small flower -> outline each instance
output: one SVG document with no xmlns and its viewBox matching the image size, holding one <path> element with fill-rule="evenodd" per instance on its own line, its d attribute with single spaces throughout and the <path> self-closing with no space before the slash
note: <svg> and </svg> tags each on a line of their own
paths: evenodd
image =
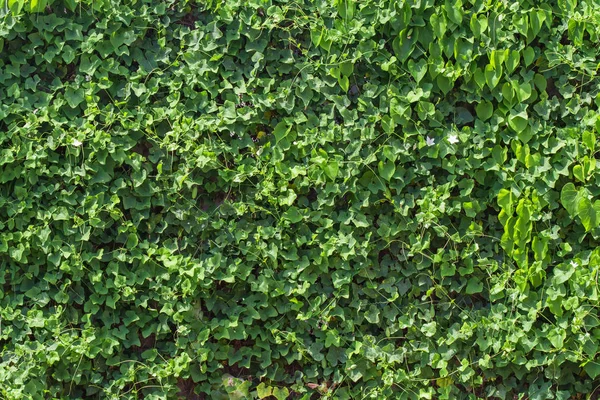
<svg viewBox="0 0 600 400">
<path fill-rule="evenodd" d="M 578 267 L 579 265 L 578 263 L 572 260 L 570 263 L 570 265 L 574 268 Z"/>
<path fill-rule="evenodd" d="M 78 147 L 82 145 L 83 143 L 80 141 L 76 139 L 74 139 L 72 143 L 72 145 Z"/>
<path fill-rule="evenodd" d="M 433 146 L 435 144 L 435 140 L 434 139 L 429 137 L 430 136 L 427 136 L 426 141 L 427 146 Z"/>
<path fill-rule="evenodd" d="M 450 135 L 448 138 L 449 143 L 454 144 L 458 143 L 459 141 L 458 137 L 457 136 L 457 135 L 452 134 L 454 135 Z"/>
</svg>

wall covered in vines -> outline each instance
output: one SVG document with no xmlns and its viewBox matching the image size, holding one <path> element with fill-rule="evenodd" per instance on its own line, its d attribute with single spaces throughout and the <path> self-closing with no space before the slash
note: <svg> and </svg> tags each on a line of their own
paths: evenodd
<svg viewBox="0 0 600 400">
<path fill-rule="evenodd" d="M 600 174 L 596 164 L 599 130 L 600 5 L 595 0 L 519 1 L 463 0 L 247 0 L 207 1 L 175 0 L 2 0 L 0 18 L 0 397 L 8 399 L 201 399 L 477 399 L 584 399 L 600 386 L 598 295 L 600 216 Z"/>
</svg>

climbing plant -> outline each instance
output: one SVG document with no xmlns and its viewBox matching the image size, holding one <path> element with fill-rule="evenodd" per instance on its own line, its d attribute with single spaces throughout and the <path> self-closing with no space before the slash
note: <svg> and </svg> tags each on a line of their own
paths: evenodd
<svg viewBox="0 0 600 400">
<path fill-rule="evenodd" d="M 600 173 L 595 169 L 600 128 L 600 5 L 596 0 L 516 1 L 466 0 L 202 0 L 1 0 L 0 19 L 0 397 L 8 399 L 110 398 L 185 399 L 366 399 L 571 399 L 592 398 L 600 385 L 598 276 L 600 264 Z"/>
</svg>

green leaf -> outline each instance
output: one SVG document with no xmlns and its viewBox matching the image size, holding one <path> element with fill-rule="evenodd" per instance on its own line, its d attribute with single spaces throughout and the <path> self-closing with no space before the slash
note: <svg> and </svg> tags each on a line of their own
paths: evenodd
<svg viewBox="0 0 600 400">
<path fill-rule="evenodd" d="M 514 196 L 511 191 L 505 189 L 501 189 L 498 194 L 497 199 L 498 205 L 508 213 L 506 214 L 512 215 L 513 212 L 513 208 Z"/>
<path fill-rule="evenodd" d="M 504 102 L 510 105 L 512 102 L 514 97 L 514 93 L 513 86 L 509 83 L 507 82 L 502 85 L 502 95 Z"/>
<path fill-rule="evenodd" d="M 278 400 L 284 400 L 288 399 L 289 395 L 289 390 L 285 387 L 281 388 L 277 387 L 274 387 L 273 390 L 273 396 Z"/>
<path fill-rule="evenodd" d="M 483 284 L 480 279 L 475 277 L 471 277 L 468 282 L 465 292 L 468 294 L 472 294 L 481 293 L 483 289 Z"/>
<path fill-rule="evenodd" d="M 344 20 L 348 21 L 353 19 L 354 15 L 355 6 L 355 2 L 352 0 L 337 0 L 337 9 L 339 14 Z"/>
<path fill-rule="evenodd" d="M 68 87 L 65 91 L 65 98 L 71 108 L 75 108 L 81 103 L 82 103 L 85 97 L 84 90 L 80 88 L 81 89 L 74 89 L 70 87 Z"/>
<path fill-rule="evenodd" d="M 331 161 L 326 164 L 325 165 L 323 169 L 326 175 L 333 181 L 337 178 L 339 170 L 339 165 L 337 161 Z"/>
<path fill-rule="evenodd" d="M 545 77 L 543 75 L 539 74 L 535 74 L 534 79 L 534 83 L 540 92 L 545 92 L 547 87 L 547 81 Z"/>
<path fill-rule="evenodd" d="M 416 64 L 412 59 L 408 61 L 407 67 L 409 71 L 418 84 L 424 77 L 427 72 L 428 67 L 426 59 L 420 59 Z"/>
<path fill-rule="evenodd" d="M 260 400 L 261 399 L 271 396 L 273 393 L 272 389 L 274 389 L 270 386 L 267 386 L 264 382 L 261 382 L 257 387 L 257 394 Z"/>
<path fill-rule="evenodd" d="M 390 181 L 394 174 L 396 168 L 394 162 L 388 160 L 385 163 L 381 161 L 378 163 L 378 167 L 379 173 L 381 177 L 388 181 Z"/>
<path fill-rule="evenodd" d="M 137 234 L 133 233 L 129 233 L 128 238 L 126 244 L 126 248 L 131 249 L 137 246 L 138 244 L 138 238 Z"/>
<path fill-rule="evenodd" d="M 438 13 L 433 13 L 430 18 L 430 25 L 433 29 L 435 35 L 439 40 L 443 37 L 446 32 L 447 28 L 447 23 L 445 15 L 443 13 L 437 14 Z"/>
<path fill-rule="evenodd" d="M 583 197 L 578 200 L 577 205 L 577 213 L 583 225 L 588 232 L 593 228 L 597 226 L 597 218 L 596 211 L 591 201 L 587 197 Z"/>
<path fill-rule="evenodd" d="M 518 113 L 514 110 L 511 110 L 508 119 L 508 124 L 515 132 L 520 133 L 524 131 L 528 126 L 529 123 L 528 116 L 525 110 Z"/>
<path fill-rule="evenodd" d="M 523 54 L 523 58 L 526 66 L 529 66 L 533 61 L 535 56 L 535 52 L 533 48 L 529 47 L 528 47 L 524 50 Z"/>
<path fill-rule="evenodd" d="M 450 0 L 446 0 L 444 6 L 448 19 L 458 25 L 461 25 L 462 21 L 463 13 L 463 5 L 461 0 L 456 0 L 452 1 Z"/>
<path fill-rule="evenodd" d="M 483 89 L 486 83 L 486 79 L 484 71 L 480 68 L 477 68 L 474 73 L 474 79 L 476 83 L 479 87 L 481 89 Z"/>
<path fill-rule="evenodd" d="M 549 332 L 547 337 L 551 344 L 557 349 L 562 349 L 564 345 L 564 341 L 566 336 L 565 331 L 559 328 L 555 328 Z"/>
<path fill-rule="evenodd" d="M 354 68 L 354 64 L 350 61 L 345 61 L 340 64 L 340 70 L 341 74 L 347 77 L 350 77 L 353 73 Z"/>
<path fill-rule="evenodd" d="M 583 171 L 583 167 L 581 165 L 577 165 L 573 167 L 573 174 L 575 178 L 581 182 L 585 182 L 585 176 Z"/>
<path fill-rule="evenodd" d="M 582 137 L 583 142 L 588 148 L 591 152 L 594 152 L 595 147 L 596 139 L 594 132 L 587 130 L 586 129 L 583 133 L 583 139 Z"/>
<path fill-rule="evenodd" d="M 519 64 L 520 60 L 520 54 L 519 52 L 515 50 L 511 50 L 508 55 L 504 63 L 506 67 L 507 71 L 508 74 L 512 74 L 515 71 Z"/>
<path fill-rule="evenodd" d="M 560 199 L 561 199 L 561 203 L 571 216 L 577 215 L 579 197 L 579 193 L 571 182 L 562 187 Z"/>
<path fill-rule="evenodd" d="M 526 100 L 531 97 L 532 91 L 531 86 L 527 83 L 518 84 L 516 81 L 513 81 L 513 86 L 519 102 L 523 102 Z"/>
<path fill-rule="evenodd" d="M 493 114 L 493 105 L 490 101 L 482 100 L 476 107 L 476 111 L 478 118 L 484 121 L 488 120 Z"/>
<path fill-rule="evenodd" d="M 392 43 L 392 47 L 395 55 L 402 63 L 405 62 L 415 49 L 415 45 L 417 41 L 418 33 L 411 28 L 407 28 L 402 30 Z"/>
<path fill-rule="evenodd" d="M 41 12 L 45 9 L 47 0 L 29 0 L 30 10 L 32 12 L 36 13 Z"/>
<path fill-rule="evenodd" d="M 444 277 L 450 277 L 455 275 L 456 271 L 456 267 L 454 264 L 450 263 L 444 263 L 441 268 L 441 276 Z"/>
<path fill-rule="evenodd" d="M 291 130 L 291 126 L 289 126 L 284 122 L 286 121 L 282 121 L 278 123 L 274 129 L 273 133 L 278 143 L 280 141 L 288 135 Z"/>
<path fill-rule="evenodd" d="M 424 333 L 426 337 L 432 337 L 436 334 L 437 330 L 437 323 L 434 321 L 422 325 L 421 329 L 421 333 L 422 331 Z"/>
<path fill-rule="evenodd" d="M 541 30 L 542 26 L 542 25 L 546 19 L 546 15 L 544 11 L 542 10 L 533 10 L 529 12 L 529 17 L 530 25 L 532 32 L 533 36 L 537 36 Z"/>
<path fill-rule="evenodd" d="M 19 14 L 23 8 L 25 0 L 8 0 L 7 3 L 8 7 L 13 14 Z"/>
<path fill-rule="evenodd" d="M 499 82 L 502 75 L 502 68 L 500 67 L 495 68 L 490 64 L 488 64 L 485 68 L 485 76 L 486 82 L 489 88 L 492 90 L 496 87 Z"/>
<path fill-rule="evenodd" d="M 492 50 L 490 57 L 490 65 L 492 65 L 493 69 L 502 68 L 502 65 L 507 55 L 507 51 L 503 50 Z"/>
<path fill-rule="evenodd" d="M 600 374 L 600 363 L 593 361 L 589 360 L 591 361 L 586 362 L 584 366 L 585 371 L 592 379 L 596 379 Z"/>
<path fill-rule="evenodd" d="M 290 207 L 283 215 L 283 217 L 293 223 L 297 223 L 303 220 L 303 216 L 302 215 L 299 211 L 297 207 Z"/>
<path fill-rule="evenodd" d="M 343 91 L 346 92 L 349 90 L 349 80 L 347 76 L 345 75 L 343 75 L 338 78 L 338 82 Z"/>
<path fill-rule="evenodd" d="M 437 84 L 440 89 L 445 94 L 449 93 L 453 86 L 453 84 L 451 80 L 447 77 L 440 75 L 438 75 L 436 79 Z"/>
</svg>

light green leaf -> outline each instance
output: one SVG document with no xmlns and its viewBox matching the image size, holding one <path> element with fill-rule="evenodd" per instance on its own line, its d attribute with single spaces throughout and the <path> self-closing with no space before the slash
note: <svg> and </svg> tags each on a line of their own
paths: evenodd
<svg viewBox="0 0 600 400">
<path fill-rule="evenodd" d="M 444 8 L 449 20 L 460 26 L 462 22 L 463 12 L 463 5 L 461 0 L 457 0 L 453 1 L 447 0 L 445 2 Z"/>
<path fill-rule="evenodd" d="M 338 78 L 338 82 L 340 86 L 344 92 L 347 92 L 349 88 L 349 80 L 347 76 L 346 75 L 342 75 Z"/>
<path fill-rule="evenodd" d="M 560 199 L 561 199 L 561 203 L 571 216 L 575 216 L 577 213 L 579 196 L 579 192 L 576 189 L 573 183 L 567 183 L 562 189 Z"/>
<path fill-rule="evenodd" d="M 435 335 L 437 330 L 437 323 L 434 321 L 422 325 L 421 330 L 427 337 L 431 337 Z"/>
<path fill-rule="evenodd" d="M 277 387 L 274 387 L 273 390 L 273 396 L 278 400 L 284 400 L 288 399 L 289 394 L 289 390 L 285 387 L 281 388 Z"/>
<path fill-rule="evenodd" d="M 528 120 L 528 116 L 526 111 L 522 111 L 518 113 L 512 109 L 508 118 L 508 123 L 511 128 L 518 133 L 523 132 L 527 127 L 529 122 Z"/>
<path fill-rule="evenodd" d="M 564 342 L 566 335 L 564 330 L 560 328 L 555 328 L 549 332 L 548 333 L 547 338 L 556 349 L 561 349 L 563 348 Z"/>
<path fill-rule="evenodd" d="M 261 382 L 257 387 L 257 394 L 260 400 L 261 399 L 268 397 L 272 395 L 272 388 L 271 386 L 267 386 L 264 382 Z"/>
<path fill-rule="evenodd" d="M 502 68 L 497 66 L 495 70 L 491 64 L 488 64 L 485 68 L 485 74 L 486 82 L 489 88 L 493 90 L 496 87 L 500 80 L 502 73 Z"/>
<path fill-rule="evenodd" d="M 597 220 L 596 211 L 590 199 L 583 197 L 578 200 L 577 205 L 577 213 L 583 225 L 588 232 L 593 228 L 597 226 Z"/>
<path fill-rule="evenodd" d="M 23 8 L 24 4 L 24 0 L 8 0 L 7 4 L 10 11 L 14 14 L 19 14 Z"/>
<path fill-rule="evenodd" d="M 379 173 L 381 177 L 388 181 L 390 181 L 395 172 L 396 167 L 395 166 L 394 162 L 388 160 L 384 164 L 383 160 L 378 163 L 378 167 Z"/>
<path fill-rule="evenodd" d="M 513 205 L 514 197 L 513 193 L 509 190 L 505 189 L 501 189 L 498 194 L 497 199 L 498 205 L 508 213 L 506 214 L 512 215 L 513 211 Z"/>
<path fill-rule="evenodd" d="M 583 138 L 582 136 L 583 143 L 587 146 L 589 150 L 593 152 L 595 148 L 595 146 L 596 138 L 594 132 L 587 130 L 583 132 Z"/>
<path fill-rule="evenodd" d="M 575 165 L 573 168 L 573 174 L 576 179 L 583 183 L 586 180 L 584 175 L 583 168 L 581 165 Z"/>
<path fill-rule="evenodd" d="M 593 361 L 589 360 L 584 366 L 584 370 L 592 379 L 596 379 L 600 374 L 600 363 Z"/>
<path fill-rule="evenodd" d="M 483 289 L 483 284 L 480 279 L 475 277 L 471 277 L 468 282 L 465 291 L 468 294 L 473 294 L 480 293 Z"/>
<path fill-rule="evenodd" d="M 331 180 L 335 180 L 337 178 L 339 170 L 339 166 L 338 162 L 334 160 L 329 162 L 325 165 L 323 169 L 325 173 Z"/>
<path fill-rule="evenodd" d="M 532 88 L 531 87 L 528 83 L 524 83 L 520 84 L 515 81 L 513 81 L 513 86 L 517 96 L 518 102 L 522 102 L 526 100 L 531 97 L 532 92 Z"/>
<path fill-rule="evenodd" d="M 447 23 L 445 15 L 442 13 L 439 14 L 435 13 L 431 15 L 429 23 L 432 28 L 434 33 L 438 39 L 441 39 L 444 35 L 446 31 L 447 27 Z"/>
<path fill-rule="evenodd" d="M 428 65 L 426 60 L 422 58 L 416 64 L 412 59 L 408 61 L 407 67 L 409 71 L 417 83 L 421 81 L 427 72 Z"/>
<path fill-rule="evenodd" d="M 297 223 L 301 221 L 302 221 L 303 217 L 300 213 L 297 207 L 296 207 L 291 206 L 283 215 L 283 217 L 293 223 Z"/>
<path fill-rule="evenodd" d="M 509 54 L 504 63 L 506 67 L 508 74 L 512 74 L 518 66 L 520 61 L 520 53 L 515 50 L 511 50 Z"/>
<path fill-rule="evenodd" d="M 274 129 L 273 133 L 275 137 L 277 142 L 278 142 L 287 136 L 291 130 L 291 126 L 286 126 L 288 125 L 284 122 L 286 121 L 282 121 L 278 123 Z"/>
<path fill-rule="evenodd" d="M 529 47 L 528 47 L 524 50 L 523 54 L 523 58 L 526 66 L 529 66 L 533 61 L 535 56 L 535 52 L 533 48 Z"/>
</svg>

